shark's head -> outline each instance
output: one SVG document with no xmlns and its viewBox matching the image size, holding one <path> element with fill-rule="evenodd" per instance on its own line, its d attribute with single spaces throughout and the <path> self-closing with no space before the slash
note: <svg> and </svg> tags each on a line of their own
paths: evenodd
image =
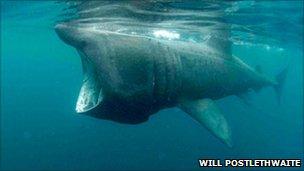
<svg viewBox="0 0 304 171">
<path fill-rule="evenodd" d="M 101 86 L 100 75 L 98 72 L 96 67 L 97 65 L 94 59 L 97 56 L 90 53 L 93 51 L 97 53 L 98 51 L 94 47 L 90 47 L 90 44 L 93 44 L 90 38 L 90 32 L 76 24 L 68 23 L 63 23 L 55 25 L 55 30 L 61 40 L 67 44 L 75 48 L 78 52 L 81 58 L 83 69 L 83 81 L 78 98 L 75 109 L 77 113 L 83 113 L 88 111 L 98 106 L 101 102 L 103 98 Z"/>
</svg>

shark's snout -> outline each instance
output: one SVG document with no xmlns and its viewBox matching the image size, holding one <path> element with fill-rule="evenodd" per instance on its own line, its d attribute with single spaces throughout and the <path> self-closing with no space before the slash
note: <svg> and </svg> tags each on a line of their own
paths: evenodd
<svg viewBox="0 0 304 171">
<path fill-rule="evenodd" d="M 77 48 L 78 48 L 84 45 L 85 42 L 83 36 L 77 27 L 62 23 L 55 25 L 55 30 L 60 39 L 64 41 L 66 43 Z"/>
<path fill-rule="evenodd" d="M 55 30 L 60 39 L 64 41 L 65 43 L 70 44 L 69 41 L 70 43 L 70 38 L 69 34 L 70 34 L 68 30 L 68 26 L 67 26 L 64 24 L 58 24 L 55 26 Z"/>
</svg>

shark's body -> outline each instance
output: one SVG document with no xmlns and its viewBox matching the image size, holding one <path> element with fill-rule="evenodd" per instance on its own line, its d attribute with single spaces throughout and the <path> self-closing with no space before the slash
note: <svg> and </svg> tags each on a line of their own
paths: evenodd
<svg viewBox="0 0 304 171">
<path fill-rule="evenodd" d="M 277 80 L 268 78 L 245 64 L 239 59 L 231 55 L 230 49 L 229 45 L 224 45 L 218 44 L 217 40 L 211 40 L 204 44 L 194 43 L 179 41 L 170 41 L 158 39 L 150 37 L 124 34 L 102 30 L 95 30 L 90 27 L 79 27 L 66 23 L 56 25 L 56 30 L 60 38 L 68 44 L 76 48 L 81 56 L 85 75 L 83 83 L 76 107 L 77 112 L 87 112 L 96 117 L 127 123 L 139 123 L 148 120 L 149 115 L 153 114 L 162 109 L 177 106 L 190 115 L 196 120 L 207 127 L 213 133 L 227 144 L 231 145 L 230 131 L 227 122 L 213 101 L 231 95 L 236 95 L 244 93 L 251 89 L 259 89 L 265 86 L 278 86 Z"/>
</svg>

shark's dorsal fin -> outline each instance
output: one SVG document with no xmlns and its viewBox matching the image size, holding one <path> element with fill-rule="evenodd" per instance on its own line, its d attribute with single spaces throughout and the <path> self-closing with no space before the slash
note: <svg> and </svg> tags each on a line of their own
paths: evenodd
<svg viewBox="0 0 304 171">
<path fill-rule="evenodd" d="M 214 21 L 212 25 L 206 28 L 205 32 L 208 38 L 207 37 L 207 42 L 206 42 L 209 47 L 217 52 L 219 56 L 217 57 L 221 57 L 229 60 L 232 56 L 232 51 L 230 37 L 231 29 L 231 25 L 226 22 L 225 19 L 226 12 L 223 10 L 217 10 L 212 13 L 212 17 L 214 18 Z"/>
<path fill-rule="evenodd" d="M 231 133 L 230 129 L 226 120 L 217 106 L 211 99 L 201 99 L 203 100 L 199 100 L 182 102 L 179 107 L 185 112 L 187 113 L 197 121 L 201 124 L 203 125 L 217 137 L 230 147 L 232 146 Z"/>
<path fill-rule="evenodd" d="M 218 56 L 226 59 L 229 60 L 233 57 L 232 56 L 231 43 L 229 37 L 230 39 L 230 30 L 226 24 L 219 24 L 219 26 L 214 26 L 214 30 L 211 32 L 209 37 L 207 40 L 207 45 L 214 50 L 220 55 Z"/>
<path fill-rule="evenodd" d="M 80 55 L 82 60 L 84 79 L 83 77 L 83 82 L 78 98 L 76 105 L 76 111 L 77 113 L 81 113 L 86 112 L 96 107 L 103 99 L 102 93 L 101 84 L 94 66 L 92 64 L 83 54 L 79 52 Z"/>
</svg>

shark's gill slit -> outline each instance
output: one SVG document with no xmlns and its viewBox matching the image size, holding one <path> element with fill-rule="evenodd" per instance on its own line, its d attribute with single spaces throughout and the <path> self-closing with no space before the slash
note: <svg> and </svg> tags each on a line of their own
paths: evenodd
<svg viewBox="0 0 304 171">
<path fill-rule="evenodd" d="M 82 52 L 78 51 L 82 61 L 83 71 L 83 83 L 81 88 L 80 91 L 76 105 L 76 109 L 75 109 L 77 113 L 81 113 L 86 112 L 94 108 L 101 102 L 103 98 L 100 80 L 99 80 L 97 72 L 95 67 L 92 63 Z"/>
</svg>

